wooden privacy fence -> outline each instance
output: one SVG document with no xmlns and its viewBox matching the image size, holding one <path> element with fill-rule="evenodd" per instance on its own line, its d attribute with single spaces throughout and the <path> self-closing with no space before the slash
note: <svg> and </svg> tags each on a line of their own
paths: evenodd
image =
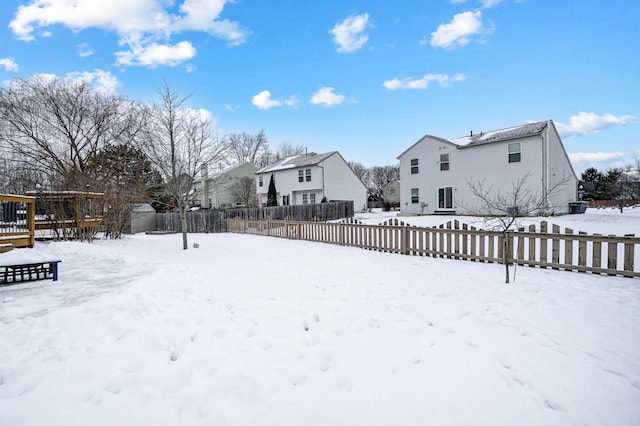
<svg viewBox="0 0 640 426">
<path fill-rule="evenodd" d="M 368 225 L 360 223 L 334 223 L 275 220 L 257 220 L 227 219 L 227 232 L 244 233 L 320 242 L 361 248 L 391 253 L 467 260 L 503 264 L 506 257 L 508 263 L 535 267 L 633 277 L 640 277 L 640 272 L 637 267 L 640 263 L 640 238 L 631 235 L 622 237 L 616 236 L 589 235 L 583 232 L 575 233 L 568 227 L 560 234 L 560 226 L 552 225 L 550 233 L 546 221 L 541 222 L 539 230 L 533 225 L 514 232 L 506 232 L 479 230 L 457 221 L 431 228 L 410 226 L 395 219 L 379 225 Z"/>
<path fill-rule="evenodd" d="M 353 216 L 354 212 L 354 201 L 336 201 L 333 202 L 297 205 L 251 208 L 219 209 L 204 209 L 187 213 L 187 232 L 194 233 L 204 233 L 227 232 L 227 218 L 233 218 L 260 220 L 278 220 L 289 219 L 299 221 L 307 221 L 318 220 L 323 221 L 340 219 Z M 180 213 L 158 213 L 156 217 L 156 230 L 161 231 L 167 231 L 180 232 Z"/>
</svg>

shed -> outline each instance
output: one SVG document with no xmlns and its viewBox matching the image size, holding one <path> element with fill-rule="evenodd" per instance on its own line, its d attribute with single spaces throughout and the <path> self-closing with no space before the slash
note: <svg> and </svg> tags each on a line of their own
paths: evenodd
<svg viewBox="0 0 640 426">
<path fill-rule="evenodd" d="M 132 207 L 131 214 L 131 222 L 129 227 L 127 227 L 127 233 L 133 234 L 141 232 L 156 231 L 156 210 L 149 204 L 139 204 Z"/>
</svg>

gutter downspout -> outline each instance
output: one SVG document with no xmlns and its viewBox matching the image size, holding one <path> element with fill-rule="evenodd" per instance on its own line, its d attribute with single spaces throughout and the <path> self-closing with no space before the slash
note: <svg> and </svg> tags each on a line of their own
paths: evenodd
<svg viewBox="0 0 640 426">
<path fill-rule="evenodd" d="M 543 210 L 546 215 L 549 207 L 548 192 L 549 167 L 548 166 L 549 159 L 548 144 L 550 124 L 547 120 L 547 125 L 545 131 L 543 135 L 541 135 L 542 139 L 543 160 L 542 179 L 542 196 L 544 197 L 543 204 Z"/>
<path fill-rule="evenodd" d="M 319 162 L 317 165 L 322 171 L 322 198 L 320 199 L 324 199 L 325 197 L 325 177 L 324 168 Z"/>
</svg>

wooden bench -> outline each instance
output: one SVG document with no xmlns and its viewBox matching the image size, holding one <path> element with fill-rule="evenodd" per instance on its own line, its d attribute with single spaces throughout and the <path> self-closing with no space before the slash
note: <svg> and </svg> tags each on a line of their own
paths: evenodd
<svg viewBox="0 0 640 426">
<path fill-rule="evenodd" d="M 0 263 L 0 285 L 14 284 L 20 282 L 32 281 L 50 279 L 54 281 L 58 281 L 58 264 L 61 260 L 40 260 L 36 261 L 26 261 L 22 263 L 14 264 Z"/>
</svg>

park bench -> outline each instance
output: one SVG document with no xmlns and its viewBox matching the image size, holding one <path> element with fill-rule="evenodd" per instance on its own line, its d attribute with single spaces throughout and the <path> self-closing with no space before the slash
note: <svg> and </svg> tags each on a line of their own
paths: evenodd
<svg viewBox="0 0 640 426">
<path fill-rule="evenodd" d="M 32 281 L 50 279 L 54 281 L 58 281 L 58 265 L 61 261 L 56 259 L 46 260 L 26 260 L 14 263 L 9 260 L 4 262 L 0 258 L 0 285 L 14 284 L 20 282 Z"/>
</svg>

